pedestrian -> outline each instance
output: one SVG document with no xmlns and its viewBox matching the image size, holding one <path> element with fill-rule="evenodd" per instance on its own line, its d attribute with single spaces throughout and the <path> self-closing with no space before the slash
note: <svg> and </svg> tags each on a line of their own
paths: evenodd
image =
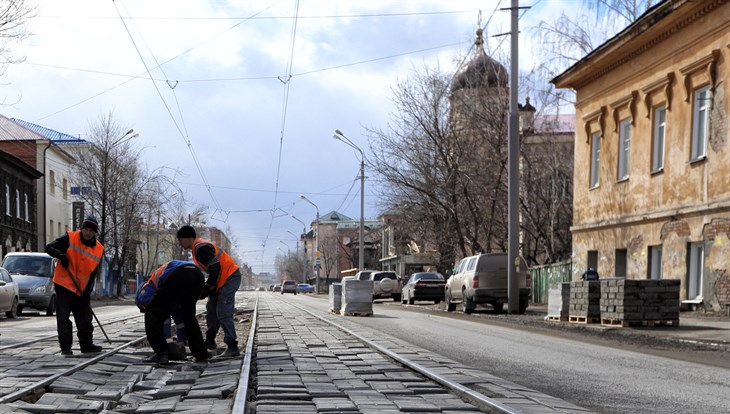
<svg viewBox="0 0 730 414">
<path fill-rule="evenodd" d="M 163 332 L 165 322 L 173 313 L 184 325 L 185 337 L 196 362 L 207 362 L 208 354 L 203 342 L 203 337 L 195 315 L 196 311 L 196 303 L 200 296 L 204 283 L 205 277 L 199 268 L 192 262 L 176 260 L 172 260 L 154 271 L 147 282 L 138 289 L 135 299 L 135 303 L 144 314 L 146 336 L 155 354 L 145 361 L 161 364 L 167 363 L 169 359 L 168 345 Z"/>
<path fill-rule="evenodd" d="M 81 353 L 88 353 L 100 352 L 103 347 L 93 344 L 93 327 L 92 322 L 93 312 L 90 305 L 90 300 L 96 277 L 103 259 L 104 247 L 96 238 L 98 231 L 98 221 L 92 216 L 88 216 L 82 223 L 80 230 L 70 231 L 55 240 L 46 246 L 45 251 L 51 256 L 59 260 L 53 274 L 56 296 L 56 315 L 58 338 L 62 356 L 73 355 L 72 346 L 73 338 L 70 316 L 73 312 Z"/>
<path fill-rule="evenodd" d="M 582 277 L 581 277 L 583 281 L 595 281 L 599 280 L 599 274 L 596 270 L 592 268 L 588 268 L 582 275 Z"/>
<path fill-rule="evenodd" d="M 219 329 L 223 330 L 225 343 L 228 347 L 220 356 L 225 357 L 235 357 L 240 356 L 235 328 L 233 319 L 235 303 L 235 294 L 241 284 L 241 274 L 233 259 L 227 253 L 210 241 L 197 237 L 195 230 L 192 226 L 186 225 L 180 228 L 177 233 L 177 238 L 181 247 L 192 250 L 192 257 L 195 263 L 204 271 L 209 274 L 201 293 L 201 298 L 208 297 L 206 318 L 207 326 L 205 344 L 206 348 L 212 350 L 216 349 L 215 339 Z"/>
</svg>

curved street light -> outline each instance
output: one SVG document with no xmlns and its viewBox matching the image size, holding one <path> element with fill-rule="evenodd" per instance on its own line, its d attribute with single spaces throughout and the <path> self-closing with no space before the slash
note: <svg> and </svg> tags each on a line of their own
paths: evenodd
<svg viewBox="0 0 730 414">
<path fill-rule="evenodd" d="M 361 270 L 364 268 L 364 209 L 364 152 L 348 138 L 338 129 L 336 129 L 333 138 L 338 140 L 359 151 L 361 156 L 361 174 L 360 178 L 361 182 L 360 213 L 359 238 L 359 252 L 358 269 Z"/>
<path fill-rule="evenodd" d="M 315 246 L 314 254 L 316 258 L 315 259 L 315 264 L 319 254 L 318 246 L 319 230 L 319 220 L 320 216 L 318 206 L 301 193 L 298 197 L 303 200 L 314 206 L 316 210 L 316 221 L 317 226 L 316 231 L 314 236 Z M 316 279 L 315 290 L 317 294 L 319 294 L 320 272 L 321 264 L 316 267 Z"/>
</svg>

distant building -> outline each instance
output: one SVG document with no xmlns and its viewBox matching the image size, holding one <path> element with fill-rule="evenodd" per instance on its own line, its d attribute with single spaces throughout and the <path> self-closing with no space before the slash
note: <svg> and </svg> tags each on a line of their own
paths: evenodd
<svg viewBox="0 0 730 414">
<path fill-rule="evenodd" d="M 36 181 L 42 177 L 42 173 L 38 171 L 20 159 L 7 152 L 0 150 L 0 187 L 4 193 L 0 200 L 0 259 L 8 252 L 23 251 L 37 251 L 37 227 L 35 223 L 35 214 L 37 207 L 35 192 Z"/>
</svg>

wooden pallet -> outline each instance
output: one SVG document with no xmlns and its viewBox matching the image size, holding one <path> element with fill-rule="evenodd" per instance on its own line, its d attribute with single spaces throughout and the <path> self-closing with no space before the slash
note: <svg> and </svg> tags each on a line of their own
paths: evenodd
<svg viewBox="0 0 730 414">
<path fill-rule="evenodd" d="M 582 323 L 580 324 L 596 323 L 600 322 L 600 318 L 595 317 L 579 316 L 575 316 L 571 315 L 570 317 L 569 315 L 569 322 L 572 323 Z"/>
<path fill-rule="evenodd" d="M 343 312 L 345 313 L 340 313 L 344 316 L 372 316 L 373 314 L 374 313 L 366 312 Z"/>
<path fill-rule="evenodd" d="M 601 319 L 601 325 L 608 326 L 619 326 L 624 327 L 641 326 L 645 327 L 664 326 L 668 326 L 679 327 L 679 320 L 631 320 L 609 319 Z"/>
<path fill-rule="evenodd" d="M 547 317 L 546 315 L 546 320 L 551 321 L 560 321 L 565 322 L 563 321 L 568 321 L 568 317 L 566 316 L 558 316 L 548 315 Z"/>
</svg>

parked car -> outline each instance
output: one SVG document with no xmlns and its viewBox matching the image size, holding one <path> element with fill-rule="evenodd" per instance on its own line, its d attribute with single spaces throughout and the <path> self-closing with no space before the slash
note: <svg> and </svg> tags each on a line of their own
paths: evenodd
<svg viewBox="0 0 730 414">
<path fill-rule="evenodd" d="M 273 284 L 272 291 L 275 292 L 280 292 L 281 290 L 281 285 L 279 284 L 275 284 L 274 286 Z"/>
<path fill-rule="evenodd" d="M 0 267 L 0 312 L 5 312 L 7 318 L 14 318 L 17 316 L 17 312 L 19 301 L 19 287 L 10 274 L 6 269 Z"/>
<path fill-rule="evenodd" d="M 293 293 L 295 296 L 297 293 L 297 285 L 295 281 L 291 280 L 285 280 L 281 285 L 281 294 L 288 293 Z"/>
<path fill-rule="evenodd" d="M 314 293 L 315 290 L 313 285 L 305 283 L 300 283 L 299 285 L 298 283 L 296 289 L 297 293 Z"/>
<path fill-rule="evenodd" d="M 44 312 L 49 316 L 54 315 L 56 303 L 54 284 L 52 280 L 55 267 L 57 260 L 46 253 L 22 252 L 12 252 L 7 254 L 0 265 L 11 274 L 19 289 L 19 301 L 17 313 L 21 314 L 25 308 L 33 308 Z"/>
<path fill-rule="evenodd" d="M 394 301 L 401 301 L 401 284 L 400 277 L 393 271 L 374 271 L 370 274 L 370 278 L 373 282 L 373 300 L 387 298 L 393 298 Z"/>
<path fill-rule="evenodd" d="M 418 272 L 411 275 L 402 289 L 401 299 L 402 303 L 414 304 L 415 300 L 432 300 L 436 304 L 440 303 L 445 297 L 444 291 L 445 285 L 445 278 L 440 273 L 432 272 Z"/>
<path fill-rule="evenodd" d="M 371 274 L 376 271 L 374 270 L 362 270 L 358 272 L 357 272 L 355 276 L 353 277 L 357 280 L 369 280 Z"/>
<path fill-rule="evenodd" d="M 502 311 L 504 304 L 508 302 L 508 253 L 494 253 L 492 254 L 483 254 L 467 257 L 461 260 L 454 275 L 447 280 L 445 287 L 445 299 L 447 303 L 447 311 L 454 311 L 457 303 L 462 303 L 463 313 L 470 313 L 475 309 L 477 304 L 490 304 L 496 312 Z M 528 305 L 530 294 L 530 288 L 527 282 L 528 268 L 524 265 L 517 272 L 519 292 L 519 314 L 524 313 Z M 525 259 L 520 257 L 521 264 L 525 264 Z"/>
</svg>

